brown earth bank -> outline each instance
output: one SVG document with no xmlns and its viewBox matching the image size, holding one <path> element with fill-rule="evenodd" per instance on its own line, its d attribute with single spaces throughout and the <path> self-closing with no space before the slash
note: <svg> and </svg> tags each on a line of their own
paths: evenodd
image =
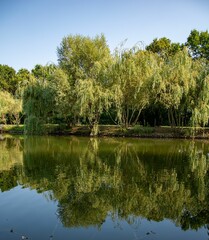
<svg viewBox="0 0 209 240">
<path fill-rule="evenodd" d="M 120 126 L 116 125 L 99 125 L 99 136 L 103 137 L 107 136 L 108 137 L 127 137 L 150 138 L 188 138 L 205 139 L 209 139 L 209 128 L 204 128 L 198 127 L 200 128 L 184 127 L 171 127 L 167 126 L 155 127 L 142 126 L 138 125 L 133 127 L 124 128 Z M 48 124 L 44 126 L 46 130 L 45 133 L 47 135 L 69 135 L 86 136 L 90 136 L 90 129 L 88 126 L 84 125 L 75 126 L 71 127 L 67 127 L 64 125 Z M 24 134 L 24 125 L 1 125 L 0 132 L 1 133 L 20 134 Z"/>
</svg>

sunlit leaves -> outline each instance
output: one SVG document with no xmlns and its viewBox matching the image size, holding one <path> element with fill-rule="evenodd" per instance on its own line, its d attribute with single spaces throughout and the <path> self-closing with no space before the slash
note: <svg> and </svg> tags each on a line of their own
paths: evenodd
<svg viewBox="0 0 209 240">
<path fill-rule="evenodd" d="M 13 122 L 15 123 L 19 123 L 19 115 L 22 110 L 22 101 L 18 99 L 16 99 L 8 92 L 4 91 L 0 91 L 0 121 L 3 121 L 1 122 L 6 123 L 6 114 L 8 114 L 15 117 L 16 121 Z"/>
<path fill-rule="evenodd" d="M 195 78 L 196 79 L 195 86 L 192 92 L 191 96 L 192 102 L 191 100 L 192 118 L 192 125 L 195 126 L 204 126 L 208 124 L 209 112 L 209 72 L 208 63 L 204 63 L 206 62 L 204 61 L 199 60 L 194 62 L 194 67 L 197 71 Z"/>
<path fill-rule="evenodd" d="M 160 77 L 158 81 L 161 81 L 161 84 L 159 86 L 159 91 L 156 87 L 157 93 L 158 91 L 159 102 L 163 103 L 167 109 L 171 107 L 177 109 L 181 101 L 183 94 L 187 95 L 188 91 L 190 87 L 190 84 L 192 84 L 193 79 L 191 79 L 192 62 L 188 55 L 186 51 L 182 51 L 168 58 L 168 60 L 163 63 L 161 67 L 161 69 L 159 77 Z"/>
<path fill-rule="evenodd" d="M 79 35 L 71 36 L 64 37 L 58 50 L 58 60 L 60 65 L 68 74 L 71 78 L 73 85 L 77 79 L 83 79 L 94 78 L 92 79 L 98 78 L 98 75 L 101 74 L 101 70 L 105 68 L 109 63 L 110 58 L 111 60 L 110 52 L 105 39 L 104 35 L 98 36 L 94 38 L 86 37 Z"/>
</svg>

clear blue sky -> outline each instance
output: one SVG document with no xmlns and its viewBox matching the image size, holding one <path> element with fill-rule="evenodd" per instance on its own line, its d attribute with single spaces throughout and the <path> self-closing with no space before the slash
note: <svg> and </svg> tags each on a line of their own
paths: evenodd
<svg viewBox="0 0 209 240">
<path fill-rule="evenodd" d="M 37 64 L 46 64 L 51 61 L 57 64 L 57 55 L 56 50 L 64 36 L 71 34 L 78 34 L 87 35 L 92 37 L 103 32 L 112 51 L 123 40 L 128 39 L 125 47 L 130 47 L 139 41 L 143 41 L 145 45 L 149 44 L 154 38 L 166 37 L 170 39 L 174 42 L 184 43 L 192 29 L 196 29 L 200 31 L 209 30 L 209 0 L 0 0 L 0 64 L 6 64 L 17 70 L 21 68 L 26 68 L 30 70 Z"/>
</svg>

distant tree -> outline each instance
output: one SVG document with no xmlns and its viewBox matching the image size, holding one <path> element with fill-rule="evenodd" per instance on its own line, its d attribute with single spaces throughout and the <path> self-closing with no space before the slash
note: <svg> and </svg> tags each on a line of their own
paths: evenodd
<svg viewBox="0 0 209 240">
<path fill-rule="evenodd" d="M 55 64 L 49 64 L 44 66 L 44 65 L 37 64 L 31 71 L 34 77 L 38 80 L 46 80 L 56 69 L 57 68 Z"/>
<path fill-rule="evenodd" d="M 146 50 L 151 51 L 158 54 L 159 55 L 163 57 L 167 57 L 174 54 L 183 48 L 182 47 L 179 43 L 171 43 L 171 40 L 165 37 L 164 37 L 159 39 L 155 38 L 152 42 L 152 43 L 147 46 L 146 45 Z"/>
<path fill-rule="evenodd" d="M 30 72 L 26 69 L 22 69 L 24 68 L 20 69 L 17 73 L 16 76 L 18 80 L 18 83 L 16 93 L 16 97 L 18 98 L 22 98 L 24 90 L 33 80 L 34 82 L 34 78 Z"/>
<path fill-rule="evenodd" d="M 23 68 L 21 69 L 17 72 L 16 76 L 18 80 L 18 83 L 22 82 L 21 83 L 21 85 L 25 85 L 23 84 L 30 82 L 31 74 L 29 70 Z"/>
<path fill-rule="evenodd" d="M 12 93 L 10 94 L 15 94 L 16 89 L 17 89 L 18 80 L 16 76 L 16 72 L 13 68 L 8 66 L 9 65 L 1 65 L 0 63 L 0 89 Z"/>
<path fill-rule="evenodd" d="M 207 58 L 205 59 L 209 60 L 209 35 L 208 31 L 203 31 L 201 32 L 194 29 L 194 30 L 191 31 L 189 36 L 185 45 L 188 46 L 191 56 L 195 58 L 195 59 L 200 58 Z"/>
</svg>

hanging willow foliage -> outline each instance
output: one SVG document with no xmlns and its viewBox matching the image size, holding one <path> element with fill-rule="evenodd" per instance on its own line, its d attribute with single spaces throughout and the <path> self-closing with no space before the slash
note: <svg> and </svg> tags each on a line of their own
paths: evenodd
<svg viewBox="0 0 209 240">
<path fill-rule="evenodd" d="M 48 122 L 48 119 L 53 112 L 54 107 L 54 103 L 53 94 L 52 90 L 49 88 L 48 83 L 44 82 L 39 82 L 37 81 L 26 88 L 24 92 L 23 101 L 23 108 L 26 115 L 27 116 L 25 120 L 25 133 L 28 134 L 44 134 L 44 124 Z"/>
<path fill-rule="evenodd" d="M 152 52 L 142 51 L 135 48 L 129 50 L 122 50 L 122 52 L 115 52 L 115 62 L 112 68 L 112 75 L 114 82 L 112 89 L 114 95 L 115 105 L 117 111 L 117 115 L 118 121 L 126 127 L 136 124 L 140 115 L 141 111 L 149 104 L 150 98 L 150 87 L 151 82 L 159 67 L 158 62 L 158 56 Z"/>
<path fill-rule="evenodd" d="M 106 110 L 108 110 L 111 104 L 111 95 L 109 90 L 104 88 L 101 84 L 99 84 L 93 79 L 87 79 L 85 80 L 78 80 L 76 84 L 75 90 L 77 94 L 77 99 L 76 106 L 77 104 L 79 111 L 80 109 L 80 116 L 86 119 L 92 129 L 91 135 L 93 136 L 97 135 L 99 130 L 98 127 L 99 122 L 101 114 Z"/>
<path fill-rule="evenodd" d="M 29 86 L 25 89 L 24 94 L 23 100 L 24 111 L 27 117 L 25 121 L 25 132 L 28 134 L 43 134 L 45 130 L 44 124 L 51 122 L 53 117 L 62 117 L 65 119 L 69 116 L 72 108 L 71 97 L 70 85 L 68 81 L 67 75 L 60 69 L 56 69 L 48 77 L 48 79 L 42 80 L 38 80 Z"/>
<path fill-rule="evenodd" d="M 183 51 L 179 51 L 174 55 L 172 55 L 165 59 L 160 67 L 159 71 L 156 78 L 154 78 L 153 85 L 153 97 L 156 98 L 155 101 L 158 102 L 164 106 L 168 113 L 168 119 L 171 126 L 180 125 L 182 115 L 180 114 L 184 115 L 183 109 L 185 109 L 186 99 L 188 98 L 188 94 L 190 90 L 194 84 L 194 80 L 192 74 L 192 59 L 190 58 L 186 49 L 181 50 Z"/>
<path fill-rule="evenodd" d="M 70 84 L 68 80 L 68 76 L 60 69 L 56 69 L 49 77 L 48 84 L 48 88 L 49 88 L 54 102 L 53 111 L 54 116 L 59 117 L 57 118 L 62 118 L 67 122 L 71 120 L 73 111 L 73 107 L 75 103 L 75 101 L 73 98 L 73 94 L 71 90 Z"/>
<path fill-rule="evenodd" d="M 195 77 L 195 87 L 193 90 L 192 100 L 191 104 L 192 112 L 191 122 L 193 127 L 196 126 L 200 126 L 204 127 L 208 123 L 209 115 L 209 63 L 201 60 L 196 60 L 193 67 L 197 69 L 197 73 Z"/>
<path fill-rule="evenodd" d="M 112 59 L 111 57 L 109 48 L 103 35 L 92 38 L 91 38 L 78 35 L 74 36 L 69 36 L 63 39 L 60 48 L 58 48 L 58 60 L 61 67 L 68 74 L 73 96 L 75 100 L 75 108 L 79 114 L 79 116 L 86 120 L 87 124 L 89 124 L 91 129 L 91 135 L 93 136 L 97 135 L 99 130 L 98 125 L 101 114 L 110 106 L 109 99 L 110 101 L 110 92 L 107 87 L 109 86 L 107 75 L 107 70 L 111 64 Z"/>
</svg>

